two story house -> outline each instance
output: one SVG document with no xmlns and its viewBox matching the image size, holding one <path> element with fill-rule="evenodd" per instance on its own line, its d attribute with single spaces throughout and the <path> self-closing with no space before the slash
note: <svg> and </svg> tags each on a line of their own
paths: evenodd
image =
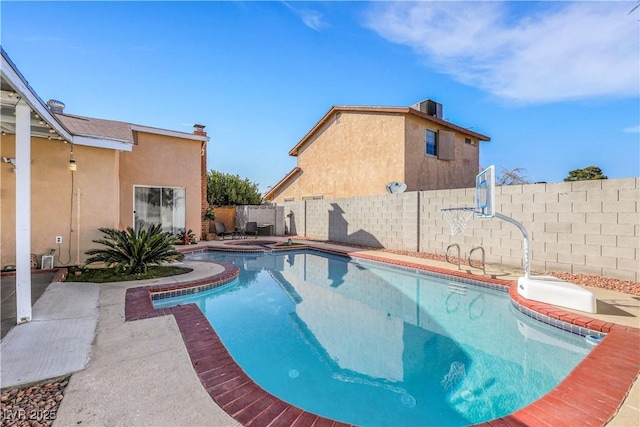
<svg viewBox="0 0 640 427">
<path fill-rule="evenodd" d="M 410 107 L 333 106 L 300 141 L 290 150 L 289 155 L 297 157 L 297 166 L 272 188 L 264 197 L 267 201 L 278 202 L 384 194 L 389 181 L 406 183 L 407 191 L 413 191 L 473 187 L 479 168 L 479 142 L 490 141 L 489 137 L 454 124 L 442 118 L 442 104 L 427 99 Z"/>
</svg>

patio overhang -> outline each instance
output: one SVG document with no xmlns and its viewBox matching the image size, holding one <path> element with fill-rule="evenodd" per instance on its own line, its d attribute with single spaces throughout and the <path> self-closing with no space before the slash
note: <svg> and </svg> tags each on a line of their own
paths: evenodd
<svg viewBox="0 0 640 427">
<path fill-rule="evenodd" d="M 42 99 L 36 93 L 16 67 L 2 47 L 0 47 L 2 60 L 0 78 L 0 131 L 3 136 L 9 134 L 16 135 L 16 108 L 19 101 L 23 101 L 30 107 L 29 128 L 29 136 L 78 145 L 125 151 L 132 151 L 132 144 L 127 141 L 111 138 L 107 138 L 90 135 L 75 134 L 68 129 L 56 116 Z"/>
<path fill-rule="evenodd" d="M 3 156 L 2 163 L 11 163 L 15 175 L 15 259 L 16 281 L 16 324 L 32 321 L 31 291 L 31 146 L 33 138 L 44 138 L 54 142 L 67 143 L 127 151 L 131 151 L 131 144 L 120 141 L 73 134 L 56 116 L 31 87 L 4 50 L 0 45 L 1 62 L 0 71 L 0 127 L 1 139 L 13 134 L 15 143 L 13 157 Z"/>
<path fill-rule="evenodd" d="M 0 48 L 2 59 L 2 64 L 0 76 L 0 129 L 3 135 L 16 133 L 16 107 L 21 99 L 31 108 L 31 115 L 29 119 L 30 129 L 30 136 L 38 137 L 69 142 L 73 142 L 73 138 L 70 132 L 56 119 L 51 111 L 33 90 L 8 57 L 4 50 Z"/>
</svg>

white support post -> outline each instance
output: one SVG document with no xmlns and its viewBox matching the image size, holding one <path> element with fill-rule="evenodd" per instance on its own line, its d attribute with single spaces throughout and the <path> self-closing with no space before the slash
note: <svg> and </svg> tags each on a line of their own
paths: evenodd
<svg viewBox="0 0 640 427">
<path fill-rule="evenodd" d="M 597 313 L 597 302 L 594 294 L 586 289 L 574 284 L 563 281 L 552 276 L 541 276 L 531 277 L 530 272 L 529 237 L 527 232 L 523 225 L 515 220 L 499 213 L 495 213 L 495 217 L 513 224 L 522 232 L 524 241 L 523 242 L 525 276 L 518 278 L 517 293 L 527 299 L 551 304 L 591 313 Z"/>
<path fill-rule="evenodd" d="M 520 230 L 523 235 L 524 264 L 525 278 L 530 278 L 530 262 L 529 239 L 528 234 L 526 230 L 522 224 L 512 218 L 506 216 L 499 213 L 495 213 L 494 217 L 501 219 L 510 223 L 516 226 Z"/>
<path fill-rule="evenodd" d="M 16 104 L 16 134 L 15 141 L 16 163 L 15 167 L 16 179 L 16 190 L 15 194 L 16 206 L 15 240 L 16 250 L 16 298 L 17 324 L 28 322 L 32 320 L 31 289 L 31 205 L 31 155 L 31 135 L 30 122 L 31 110 L 29 106 L 23 99 Z"/>
</svg>

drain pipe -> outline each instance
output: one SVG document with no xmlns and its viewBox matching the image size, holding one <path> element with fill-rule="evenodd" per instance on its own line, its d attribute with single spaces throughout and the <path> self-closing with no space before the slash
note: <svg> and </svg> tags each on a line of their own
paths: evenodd
<svg viewBox="0 0 640 427">
<path fill-rule="evenodd" d="M 417 225 L 416 223 L 417 235 L 416 250 L 418 253 L 420 252 L 421 240 L 421 203 L 420 191 L 417 191 Z"/>
<path fill-rule="evenodd" d="M 514 225 L 520 230 L 523 236 L 524 265 L 525 274 L 525 278 L 530 279 L 530 260 L 529 239 L 527 231 L 521 223 L 517 221 L 512 218 L 506 216 L 499 213 L 495 213 L 495 217 L 501 219 Z"/>
<path fill-rule="evenodd" d="M 80 189 L 78 186 L 76 194 L 77 198 L 77 212 L 76 231 L 77 229 L 76 238 L 76 264 L 80 266 L 80 221 L 81 217 L 80 215 L 81 211 L 80 202 Z"/>
</svg>

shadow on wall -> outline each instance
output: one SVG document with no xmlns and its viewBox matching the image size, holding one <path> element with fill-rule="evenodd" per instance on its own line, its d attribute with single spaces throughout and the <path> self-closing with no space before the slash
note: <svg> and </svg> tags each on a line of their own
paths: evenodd
<svg viewBox="0 0 640 427">
<path fill-rule="evenodd" d="M 379 240 L 374 237 L 374 235 L 361 229 L 351 234 L 348 234 L 348 223 L 344 216 L 345 211 L 336 203 L 330 203 L 333 209 L 329 211 L 328 241 L 330 241 L 382 248 L 383 246 Z"/>
</svg>

